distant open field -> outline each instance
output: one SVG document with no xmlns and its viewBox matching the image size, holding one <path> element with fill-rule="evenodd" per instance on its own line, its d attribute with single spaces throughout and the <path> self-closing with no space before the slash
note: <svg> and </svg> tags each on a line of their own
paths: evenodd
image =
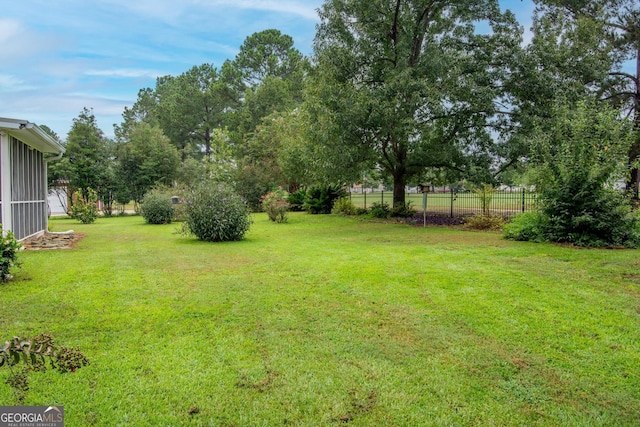
<svg viewBox="0 0 640 427">
<path fill-rule="evenodd" d="M 427 213 L 457 216 L 479 214 L 483 212 L 481 196 L 473 192 L 456 193 L 442 192 L 427 193 Z M 533 207 L 535 194 L 527 192 L 519 191 L 515 192 L 497 192 L 492 195 L 488 208 L 488 213 L 498 215 L 511 215 L 525 211 L 530 211 Z M 387 203 L 392 206 L 394 193 L 390 192 L 358 193 L 351 193 L 350 198 L 357 207 L 370 207 L 374 203 Z M 407 193 L 406 200 L 411 203 L 414 208 L 419 211 L 423 211 L 423 194 Z"/>
</svg>

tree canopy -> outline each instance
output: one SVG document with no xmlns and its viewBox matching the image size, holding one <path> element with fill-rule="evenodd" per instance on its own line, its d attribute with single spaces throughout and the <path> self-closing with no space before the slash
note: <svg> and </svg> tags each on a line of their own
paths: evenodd
<svg viewBox="0 0 640 427">
<path fill-rule="evenodd" d="M 581 48 L 570 51 L 564 50 L 566 68 L 575 67 L 574 69 L 592 69 L 596 61 L 606 65 L 604 72 L 600 69 L 588 86 L 598 94 L 600 99 L 618 109 L 633 120 L 636 134 L 634 142 L 629 148 L 627 158 L 628 164 L 631 169 L 627 185 L 637 200 L 640 178 L 640 173 L 636 165 L 640 157 L 640 3 L 634 0 L 538 0 L 538 15 L 555 20 L 560 17 L 571 26 L 582 31 L 572 34 L 564 34 L 559 31 L 547 31 L 547 33 L 571 42 Z"/>
<path fill-rule="evenodd" d="M 128 199 L 140 203 L 147 192 L 156 185 L 171 185 L 177 174 L 180 158 L 176 149 L 158 127 L 154 127 L 144 122 L 139 122 L 128 132 L 128 139 L 120 144 L 117 149 L 117 163 L 116 172 L 117 176 L 122 183 L 122 187 Z"/>
<path fill-rule="evenodd" d="M 108 150 L 108 142 L 102 131 L 98 126 L 95 116 L 90 109 L 84 108 L 78 117 L 74 118 L 72 126 L 67 136 L 65 147 L 65 155 L 57 167 L 59 179 L 65 180 L 70 193 L 80 190 L 84 197 L 88 196 L 89 189 L 100 192 L 104 182 L 105 173 L 109 159 Z"/>
<path fill-rule="evenodd" d="M 379 168 L 394 181 L 394 206 L 404 204 L 406 183 L 430 168 L 444 167 L 462 172 L 470 171 L 475 158 L 488 159 L 495 141 L 491 132 L 498 132 L 504 118 L 499 103 L 504 95 L 503 83 L 509 78 L 509 66 L 519 47 L 521 30 L 512 14 L 501 12 L 497 1 L 465 1 L 453 3 L 442 1 L 406 0 L 361 2 L 354 0 L 327 0 L 320 10 L 321 20 L 315 42 L 315 71 L 310 85 L 308 106 L 314 120 L 310 124 L 320 160 L 319 167 L 339 172 L 327 175 L 352 182 L 366 169 Z"/>
</svg>

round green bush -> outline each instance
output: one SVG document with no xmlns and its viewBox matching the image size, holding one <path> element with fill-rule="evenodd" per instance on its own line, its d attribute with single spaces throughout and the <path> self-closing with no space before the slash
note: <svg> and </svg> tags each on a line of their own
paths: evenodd
<svg viewBox="0 0 640 427">
<path fill-rule="evenodd" d="M 184 233 L 195 235 L 200 240 L 213 242 L 241 240 L 249 229 L 251 222 L 250 209 L 242 198 L 227 184 L 212 182 L 204 182 L 190 192 L 187 196 L 185 210 Z"/>
<path fill-rule="evenodd" d="M 145 194 L 143 199 L 140 212 L 142 216 L 148 224 L 167 224 L 172 221 L 174 214 L 173 203 L 170 195 L 158 189 L 154 189 Z"/>
</svg>

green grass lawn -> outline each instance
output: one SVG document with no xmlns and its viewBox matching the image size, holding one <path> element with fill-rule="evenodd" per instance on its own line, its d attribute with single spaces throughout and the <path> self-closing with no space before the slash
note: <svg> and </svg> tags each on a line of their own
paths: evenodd
<svg viewBox="0 0 640 427">
<path fill-rule="evenodd" d="M 66 426 L 146 426 L 209 425 L 213 426 L 338 425 L 369 426 L 531 426 L 640 425 L 640 251 L 594 250 L 505 241 L 497 234 L 369 222 L 335 216 L 290 215 L 289 224 L 274 224 L 260 213 L 245 241 L 219 244 L 205 243 L 174 233 L 177 225 L 147 226 L 140 217 L 101 219 L 91 226 L 64 219 L 53 220 L 55 232 L 70 229 L 88 234 L 75 250 L 22 253 L 23 267 L 12 282 L 0 286 L 0 339 L 50 332 L 62 345 L 79 346 L 92 364 L 72 374 L 31 373 L 26 405 L 64 405 Z M 13 391 L 4 382 L 9 372 L 0 368 L 0 405 L 14 405 Z"/>
</svg>

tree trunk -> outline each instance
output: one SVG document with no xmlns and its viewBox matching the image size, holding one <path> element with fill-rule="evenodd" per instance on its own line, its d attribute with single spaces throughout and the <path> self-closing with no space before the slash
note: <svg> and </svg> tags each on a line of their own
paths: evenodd
<svg viewBox="0 0 640 427">
<path fill-rule="evenodd" d="M 633 167 L 630 172 L 629 178 L 626 184 L 626 189 L 631 192 L 631 195 L 634 200 L 639 200 L 640 169 Z M 629 163 L 632 164 L 640 157 L 640 141 L 635 141 L 630 151 L 629 156 Z M 639 128 L 636 132 L 640 132 Z"/>
<path fill-rule="evenodd" d="M 393 206 L 393 208 L 399 208 L 404 207 L 405 203 L 405 199 L 406 177 L 404 171 L 400 171 L 396 170 L 394 174 Z"/>
<path fill-rule="evenodd" d="M 640 158 L 640 46 L 636 51 L 636 77 L 634 103 L 634 128 L 636 132 L 636 138 L 629 152 L 629 163 L 632 164 Z M 637 201 L 639 200 L 640 171 L 636 168 L 632 168 L 626 188 L 631 191 L 633 199 Z"/>
<path fill-rule="evenodd" d="M 207 161 L 211 161 L 211 139 L 212 139 L 211 135 L 211 131 L 208 125 L 205 131 L 205 154 Z"/>
</svg>

